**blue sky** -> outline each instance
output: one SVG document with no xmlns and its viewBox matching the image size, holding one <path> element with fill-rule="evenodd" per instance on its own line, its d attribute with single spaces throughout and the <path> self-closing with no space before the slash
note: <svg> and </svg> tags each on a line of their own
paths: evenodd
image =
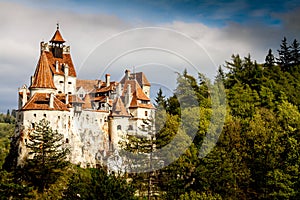
<svg viewBox="0 0 300 200">
<path fill-rule="evenodd" d="M 257 0 L 249 1 L 242 0 L 230 1 L 222 1 L 208 0 L 204 1 L 184 0 L 155 0 L 151 1 L 147 0 L 133 0 L 129 1 L 123 0 L 100 0 L 102 1 L 89 0 L 81 1 L 83 0 L 48 1 L 50 0 L 42 1 L 32 0 L 30 1 L 13 1 L 40 8 L 62 9 L 71 10 L 75 12 L 87 14 L 96 13 L 102 13 L 111 14 L 130 21 L 138 19 L 141 20 L 154 23 L 160 22 L 168 22 L 176 20 L 182 20 L 188 22 L 199 22 L 214 26 L 223 26 L 230 22 L 244 23 L 253 22 L 258 22 L 270 25 L 279 25 L 281 20 L 276 17 L 276 14 L 285 13 L 300 6 L 300 1 L 291 1 L 273 0 L 261 1 Z"/>
<path fill-rule="evenodd" d="M 210 0 L 202 1 L 180 0 L 134 0 L 130 1 L 122 0 L 83 1 L 75 0 L 24 0 L 0 1 L 0 112 L 17 108 L 17 89 L 24 84 L 30 85 L 29 81 L 34 72 L 40 52 L 39 45 L 41 41 L 49 41 L 55 31 L 57 21 L 60 22 L 61 32 L 64 38 L 71 47 L 71 52 L 77 72 L 79 78 L 90 79 L 103 79 L 103 73 L 112 73 L 112 79 L 118 81 L 126 68 L 135 69 L 147 72 L 148 79 L 156 86 L 162 86 L 170 92 L 174 89 L 176 82 L 175 72 L 182 72 L 184 68 L 190 68 L 190 72 L 200 72 L 212 77 L 217 67 L 229 60 L 232 54 L 239 54 L 243 57 L 249 54 L 260 63 L 262 63 L 270 47 L 276 56 L 282 37 L 286 36 L 289 43 L 294 39 L 300 40 L 300 1 L 260 1 L 256 0 L 250 1 L 241 0 L 231 1 L 220 1 Z M 118 59 L 112 63 L 112 61 L 120 55 L 124 55 Z M 160 27 L 155 29 L 143 28 L 145 27 Z M 123 52 L 132 52 L 127 54 Z M 191 67 L 191 63 L 195 65 Z"/>
</svg>

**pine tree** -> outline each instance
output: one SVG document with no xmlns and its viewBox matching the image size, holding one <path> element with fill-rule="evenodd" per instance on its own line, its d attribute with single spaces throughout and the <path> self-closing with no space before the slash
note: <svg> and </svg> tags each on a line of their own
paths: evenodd
<svg viewBox="0 0 300 200">
<path fill-rule="evenodd" d="M 279 58 L 277 58 L 277 63 L 283 67 L 283 70 L 287 71 L 290 63 L 291 61 L 291 56 L 290 47 L 287 43 L 287 41 L 286 37 L 284 37 L 280 46 L 280 49 L 278 50 Z"/>
<path fill-rule="evenodd" d="M 161 106 L 161 107 L 165 109 L 166 107 L 166 103 L 165 96 L 164 96 L 161 88 L 160 88 L 155 99 L 155 107 L 158 108 Z"/>
<path fill-rule="evenodd" d="M 269 49 L 268 54 L 265 59 L 265 63 L 264 66 L 266 67 L 270 67 L 274 65 L 275 63 L 275 58 L 272 52 L 272 49 Z"/>
<path fill-rule="evenodd" d="M 296 65 L 300 63 L 300 49 L 299 45 L 300 46 L 298 41 L 295 39 L 291 45 L 291 61 L 293 65 Z"/>
<path fill-rule="evenodd" d="M 57 178 L 61 175 L 62 170 L 66 167 L 68 163 L 66 160 L 67 155 L 69 152 L 69 150 L 63 146 L 62 140 L 64 135 L 58 133 L 57 130 L 52 130 L 47 120 L 43 119 L 39 123 L 35 123 L 35 127 L 33 131 L 29 135 L 29 140 L 26 146 L 29 151 L 29 155 L 26 163 L 23 170 L 25 172 L 27 172 L 25 176 L 26 179 L 33 184 L 33 186 L 37 187 L 39 192 L 43 192 L 51 184 L 55 182 Z"/>
<path fill-rule="evenodd" d="M 5 123 L 11 123 L 10 116 L 10 111 L 8 108 L 7 113 L 5 119 Z"/>
</svg>

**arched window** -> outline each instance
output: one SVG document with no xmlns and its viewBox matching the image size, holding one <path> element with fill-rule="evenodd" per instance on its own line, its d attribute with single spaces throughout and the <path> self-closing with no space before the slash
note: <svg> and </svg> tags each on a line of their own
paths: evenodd
<svg viewBox="0 0 300 200">
<path fill-rule="evenodd" d="M 117 128 L 117 130 L 121 130 L 121 125 L 118 125 Z"/>
</svg>

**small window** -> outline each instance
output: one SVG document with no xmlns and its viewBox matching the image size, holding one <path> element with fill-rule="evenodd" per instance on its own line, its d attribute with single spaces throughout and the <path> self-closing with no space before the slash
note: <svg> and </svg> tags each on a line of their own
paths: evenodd
<svg viewBox="0 0 300 200">
<path fill-rule="evenodd" d="M 64 83 L 64 81 L 59 81 L 59 83 Z"/>
<path fill-rule="evenodd" d="M 118 125 L 117 128 L 117 130 L 121 130 L 121 125 Z"/>
<path fill-rule="evenodd" d="M 60 119 L 60 116 L 58 116 L 58 119 Z"/>
<path fill-rule="evenodd" d="M 33 114 L 34 117 L 36 117 L 36 114 Z"/>
<path fill-rule="evenodd" d="M 63 91 L 58 91 L 59 94 L 63 93 L 61 92 Z"/>
<path fill-rule="evenodd" d="M 68 82 L 68 84 L 72 84 L 72 82 Z"/>
<path fill-rule="evenodd" d="M 42 116 L 47 117 L 47 115 L 45 114 Z"/>
<path fill-rule="evenodd" d="M 66 139 L 66 143 L 69 143 L 69 139 L 67 137 Z"/>
<path fill-rule="evenodd" d="M 145 111 L 145 116 L 148 116 L 148 111 Z"/>
<path fill-rule="evenodd" d="M 32 125 L 32 128 L 35 128 L 35 123 L 30 124 Z"/>
<path fill-rule="evenodd" d="M 133 130 L 133 126 L 131 125 L 129 125 L 128 130 Z"/>
</svg>

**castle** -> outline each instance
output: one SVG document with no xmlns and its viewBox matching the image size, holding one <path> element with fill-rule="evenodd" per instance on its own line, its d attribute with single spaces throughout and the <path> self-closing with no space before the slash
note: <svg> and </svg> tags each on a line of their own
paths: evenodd
<svg viewBox="0 0 300 200">
<path fill-rule="evenodd" d="M 105 74 L 105 80 L 83 80 L 77 79 L 76 71 L 70 53 L 70 47 L 65 45 L 65 41 L 62 36 L 59 29 L 59 25 L 57 25 L 57 29 L 49 43 L 41 42 L 41 53 L 34 74 L 31 79 L 29 88 L 25 85 L 18 89 L 19 96 L 18 102 L 17 121 L 15 135 L 18 139 L 18 164 L 21 166 L 28 153 L 26 146 L 28 139 L 28 133 L 34 129 L 35 123 L 45 118 L 49 121 L 51 127 L 64 135 L 64 143 L 69 146 L 71 152 L 69 156 L 70 162 L 85 167 L 96 167 L 113 152 L 118 146 L 119 140 L 126 134 L 135 134 L 145 129 L 143 120 L 152 118 L 154 113 L 154 108 L 150 100 L 150 84 L 143 72 L 131 73 L 127 69 L 123 78 L 118 82 L 112 81 L 109 74 Z"/>
</svg>

